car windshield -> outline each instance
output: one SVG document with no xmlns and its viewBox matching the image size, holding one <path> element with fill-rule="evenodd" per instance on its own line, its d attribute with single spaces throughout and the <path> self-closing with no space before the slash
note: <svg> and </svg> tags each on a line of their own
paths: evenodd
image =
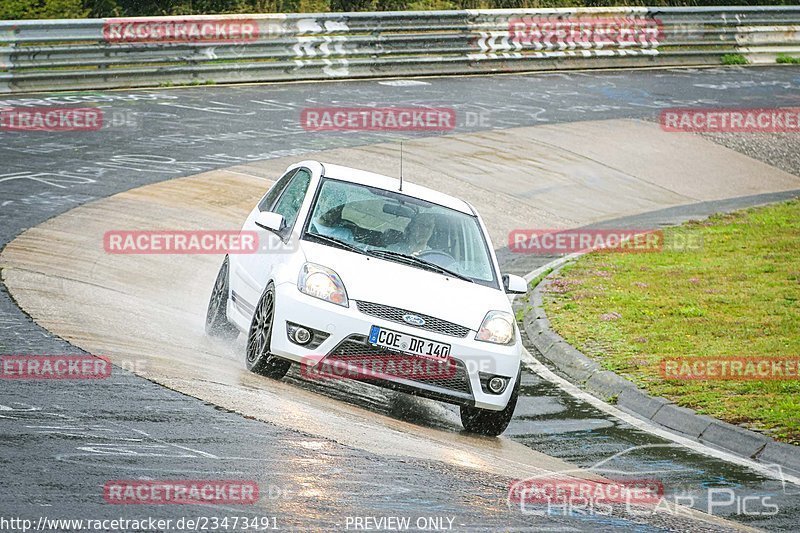
<svg viewBox="0 0 800 533">
<path fill-rule="evenodd" d="M 497 282 L 486 242 L 477 217 L 396 192 L 327 178 L 321 182 L 306 228 L 305 236 L 321 236 L 328 244 L 333 239 L 367 253 L 373 253 L 387 259 L 425 267 L 425 263 L 477 283 L 497 288 Z"/>
</svg>

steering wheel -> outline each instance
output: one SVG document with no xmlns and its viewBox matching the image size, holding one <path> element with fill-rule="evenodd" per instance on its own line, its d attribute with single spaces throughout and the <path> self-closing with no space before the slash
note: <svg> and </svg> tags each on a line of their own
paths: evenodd
<svg viewBox="0 0 800 533">
<path fill-rule="evenodd" d="M 451 265 L 456 262 L 455 258 L 448 253 L 440 250 L 427 250 L 419 253 L 418 256 L 420 258 L 438 265 L 444 268 L 448 268 Z"/>
</svg>

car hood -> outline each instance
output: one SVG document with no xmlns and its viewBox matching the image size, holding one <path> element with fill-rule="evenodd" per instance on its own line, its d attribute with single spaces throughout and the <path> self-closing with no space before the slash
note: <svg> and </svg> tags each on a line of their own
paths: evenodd
<svg viewBox="0 0 800 533">
<path fill-rule="evenodd" d="M 506 294 L 502 291 L 422 269 L 313 242 L 303 241 L 303 251 L 308 261 L 333 269 L 342 279 L 350 300 L 362 300 L 391 306 L 449 321 L 475 330 L 479 328 L 487 312 L 491 310 L 512 311 Z"/>
</svg>

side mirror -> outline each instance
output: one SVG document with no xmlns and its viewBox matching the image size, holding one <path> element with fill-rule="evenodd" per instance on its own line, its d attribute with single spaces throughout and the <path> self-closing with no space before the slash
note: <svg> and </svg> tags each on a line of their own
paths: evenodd
<svg viewBox="0 0 800 533">
<path fill-rule="evenodd" d="M 276 233 L 281 231 L 285 225 L 284 217 L 280 214 L 274 212 L 264 211 L 258 214 L 255 220 L 255 224 L 259 227 Z"/>
<path fill-rule="evenodd" d="M 505 292 L 511 294 L 526 294 L 528 290 L 528 285 L 524 278 L 511 274 L 504 274 L 502 277 Z"/>
</svg>

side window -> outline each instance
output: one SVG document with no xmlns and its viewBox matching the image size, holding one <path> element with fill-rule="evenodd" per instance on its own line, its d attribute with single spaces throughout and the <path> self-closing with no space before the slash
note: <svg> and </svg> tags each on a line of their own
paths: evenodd
<svg viewBox="0 0 800 533">
<path fill-rule="evenodd" d="M 258 204 L 258 208 L 260 212 L 269 211 L 275 204 L 278 198 L 292 178 L 299 170 L 295 169 L 283 175 L 272 187 Z"/>
<path fill-rule="evenodd" d="M 301 206 L 305 197 L 311 178 L 311 173 L 304 169 L 300 169 L 292 176 L 291 180 L 284 190 L 278 201 L 271 210 L 284 216 L 287 230 L 291 229 L 295 223 Z"/>
</svg>

